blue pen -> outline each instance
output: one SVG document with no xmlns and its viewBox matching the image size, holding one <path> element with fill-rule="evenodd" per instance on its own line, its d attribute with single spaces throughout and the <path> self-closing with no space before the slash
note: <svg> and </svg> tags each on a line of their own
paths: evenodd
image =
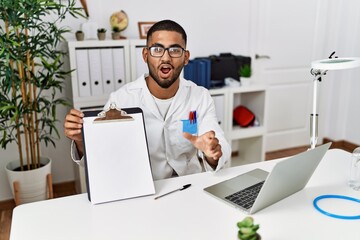
<svg viewBox="0 0 360 240">
<path fill-rule="evenodd" d="M 196 111 L 194 111 L 194 123 L 197 123 L 197 120 Z"/>
</svg>

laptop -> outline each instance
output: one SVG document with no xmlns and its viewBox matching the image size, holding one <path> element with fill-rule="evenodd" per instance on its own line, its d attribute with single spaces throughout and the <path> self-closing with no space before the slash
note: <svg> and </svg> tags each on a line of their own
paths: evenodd
<svg viewBox="0 0 360 240">
<path fill-rule="evenodd" d="M 281 200 L 303 189 L 307 183 L 326 152 L 332 143 L 328 143 L 285 159 L 279 162 L 275 165 L 270 173 L 261 169 L 255 169 L 230 179 L 205 188 L 204 191 L 217 198 L 243 211 L 248 214 L 252 214 Z"/>
</svg>

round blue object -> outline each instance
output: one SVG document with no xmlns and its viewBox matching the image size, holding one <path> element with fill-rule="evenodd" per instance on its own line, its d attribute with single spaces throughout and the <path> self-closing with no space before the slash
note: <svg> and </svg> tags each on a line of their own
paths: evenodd
<svg viewBox="0 0 360 240">
<path fill-rule="evenodd" d="M 351 201 L 355 202 L 360 203 L 360 199 L 358 199 L 346 196 L 340 195 L 322 195 L 317 197 L 316 197 L 313 202 L 315 209 L 324 214 L 331 217 L 340 219 L 351 220 L 355 220 L 360 219 L 360 215 L 348 216 L 333 214 L 325 211 L 318 206 L 318 201 L 324 199 L 339 199 Z"/>
</svg>

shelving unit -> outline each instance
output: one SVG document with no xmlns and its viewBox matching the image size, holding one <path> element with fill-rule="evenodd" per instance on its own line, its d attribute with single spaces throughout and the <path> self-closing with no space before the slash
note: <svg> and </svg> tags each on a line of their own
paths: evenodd
<svg viewBox="0 0 360 240">
<path fill-rule="evenodd" d="M 227 139 L 231 145 L 233 154 L 231 166 L 236 166 L 265 160 L 265 154 L 264 145 L 266 130 L 266 122 L 265 118 L 266 114 L 265 110 L 266 92 L 266 85 L 255 83 L 249 86 L 233 87 L 227 87 L 219 89 L 210 90 L 211 95 L 216 95 L 223 94 L 225 99 L 224 110 L 225 122 L 223 126 L 222 126 Z M 233 124 L 233 109 L 239 105 L 243 105 L 250 109 L 255 115 L 261 126 L 243 128 Z"/>
<path fill-rule="evenodd" d="M 130 45 L 128 40 L 120 40 L 116 41 L 108 40 L 100 41 L 95 40 L 91 41 L 76 41 L 68 42 L 69 59 L 70 63 L 70 69 L 77 69 L 71 73 L 73 102 L 74 107 L 78 109 L 100 108 L 105 104 L 110 92 L 122 86 L 131 80 L 130 63 Z M 99 87 L 99 91 L 95 90 Z"/>
<path fill-rule="evenodd" d="M 229 137 L 232 143 L 232 149 L 238 149 L 238 156 L 232 159 L 232 166 L 251 163 L 265 160 L 265 149 L 264 145 L 266 130 L 265 110 L 266 94 L 266 86 L 261 84 L 255 84 L 248 86 L 241 87 L 238 89 L 233 89 L 232 93 L 230 96 L 230 103 L 233 103 L 233 109 L 239 105 L 243 105 L 250 109 L 255 115 L 260 124 L 260 126 L 244 128 L 233 126 Z M 230 113 L 232 119 L 232 110 Z"/>
<path fill-rule="evenodd" d="M 101 109 L 109 97 L 109 93 L 127 83 L 136 79 L 142 74 L 147 71 L 147 67 L 142 58 L 142 49 L 146 44 L 145 40 L 110 40 L 100 41 L 94 40 L 92 41 L 78 41 L 68 42 L 68 46 L 70 65 L 70 69 L 76 69 L 71 75 L 73 98 L 73 106 L 78 109 L 82 110 L 95 109 Z M 223 129 L 226 137 L 232 147 L 233 155 L 231 166 L 235 166 L 254 162 L 263 161 L 265 157 L 264 146 L 264 136 L 266 132 L 265 108 L 266 94 L 266 85 L 256 83 L 255 80 L 252 85 L 239 87 L 225 87 L 217 89 L 211 89 L 210 93 L 214 100 L 217 114 L 220 125 Z M 233 109 L 240 105 L 244 105 L 254 112 L 261 126 L 255 127 L 243 128 L 233 125 Z M 81 193 L 86 191 L 85 176 L 83 169 L 79 168 L 78 184 L 78 189 Z M 99 86 L 95 82 L 102 83 L 102 90 L 95 89 Z M 84 85 L 90 89 L 83 90 Z"/>
</svg>

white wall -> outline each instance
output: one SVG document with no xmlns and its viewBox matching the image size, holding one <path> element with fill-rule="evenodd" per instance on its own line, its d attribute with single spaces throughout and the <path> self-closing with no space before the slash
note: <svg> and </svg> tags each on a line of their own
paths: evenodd
<svg viewBox="0 0 360 240">
<path fill-rule="evenodd" d="M 89 7 L 90 19 L 96 22 L 99 27 L 103 27 L 107 29 L 107 37 L 110 38 L 111 34 L 111 30 L 109 20 L 111 14 L 116 11 L 123 10 L 126 12 L 129 18 L 129 27 L 121 34 L 130 39 L 139 38 L 138 25 L 138 21 L 158 21 L 164 19 L 171 19 L 176 21 L 184 27 L 188 35 L 188 47 L 191 51 L 192 56 L 207 56 L 210 54 L 216 54 L 220 52 L 229 52 L 247 54 L 249 51 L 249 26 L 248 14 L 250 11 L 250 4 L 251 0 L 242 0 L 238 1 L 226 0 L 221 1 L 215 0 L 185 0 L 177 3 L 164 0 L 146 1 L 141 0 L 123 1 L 120 3 L 114 0 L 87 0 Z M 76 30 L 81 28 L 81 24 L 87 20 L 82 19 L 74 21 L 68 21 L 68 25 L 73 27 Z M 70 37 L 75 38 L 72 34 Z"/>
<path fill-rule="evenodd" d="M 360 102 L 358 97 L 360 88 L 360 68 L 355 69 L 334 71 L 329 71 L 323 79 L 320 87 L 323 97 L 321 102 L 323 113 L 319 115 L 321 119 L 319 126 L 322 130 L 322 135 L 337 140 L 346 140 L 356 144 L 360 145 Z M 360 38 L 360 15 L 358 14 L 360 9 L 360 2 L 355 0 L 348 1 L 335 0 L 331 1 L 328 18 L 327 41 L 324 45 L 318 47 L 324 47 L 324 59 L 333 51 L 336 51 L 336 55 L 340 57 L 360 57 L 360 48 L 359 44 Z"/>
<path fill-rule="evenodd" d="M 112 12 L 122 9 L 127 12 L 129 19 L 129 26 L 122 34 L 129 38 L 138 38 L 137 21 L 156 21 L 168 18 L 177 21 L 184 27 L 188 34 L 188 48 L 191 52 L 191 56 L 205 56 L 222 52 L 228 52 L 245 55 L 249 54 L 251 29 L 248 17 L 254 0 L 240 0 L 236 1 L 230 0 L 186 0 L 179 2 L 172 2 L 161 0 L 144 1 L 136 0 L 127 1 L 103 0 L 87 0 L 89 7 L 91 18 L 98 23 L 98 27 L 104 27 L 108 29 L 108 37 L 110 37 L 110 29 L 109 18 Z M 347 73 L 329 73 L 321 86 L 322 96 L 320 124 L 321 135 L 338 140 L 345 139 L 360 145 L 360 103 L 357 92 L 360 87 L 360 69 Z M 360 2 L 353 0 L 344 1 L 334 0 L 327 4 L 330 6 L 328 19 L 330 28 L 326 30 L 329 41 L 318 48 L 324 48 L 324 59 L 332 51 L 336 50 L 339 56 L 360 56 L 360 45 L 355 43 L 360 42 L 360 16 L 356 10 L 360 8 Z M 69 140 L 63 135 L 62 122 L 58 124 L 62 137 L 56 149 L 48 148 L 43 148 L 43 153 L 53 158 L 53 179 L 55 183 L 69 181 L 74 179 L 74 165 L 70 159 L 69 150 Z M 6 150 L 0 149 L 0 200 L 12 198 L 5 175 L 4 167 L 7 162 L 17 157 L 17 150 L 15 146 L 11 146 Z M 63 24 L 72 27 L 73 33 L 66 37 L 74 39 L 74 32 L 80 28 L 80 24 L 87 20 L 81 19 L 73 20 L 70 16 Z M 61 109 L 58 113 L 59 118 L 63 119 L 68 109 Z M 335 81 L 335 77 L 341 79 L 345 81 Z M 63 94 L 68 97 L 69 90 Z"/>
</svg>

